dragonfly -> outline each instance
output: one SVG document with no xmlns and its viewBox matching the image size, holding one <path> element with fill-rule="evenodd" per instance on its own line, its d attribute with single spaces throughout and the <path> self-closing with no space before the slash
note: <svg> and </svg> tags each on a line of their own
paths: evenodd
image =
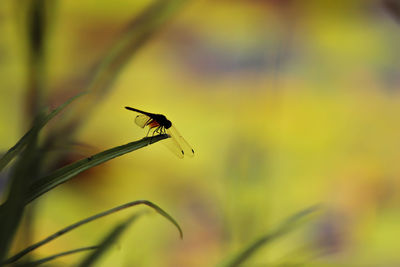
<svg viewBox="0 0 400 267">
<path fill-rule="evenodd" d="M 163 143 L 176 155 L 180 158 L 182 158 L 186 155 L 191 157 L 194 156 L 194 151 L 188 143 L 172 124 L 164 115 L 147 112 L 134 108 L 127 106 L 126 105 L 125 109 L 139 113 L 135 118 L 135 122 L 139 127 L 144 128 L 148 125 L 149 129 L 146 136 L 148 136 L 151 131 L 153 136 L 155 134 L 167 134 L 170 138 Z"/>
</svg>

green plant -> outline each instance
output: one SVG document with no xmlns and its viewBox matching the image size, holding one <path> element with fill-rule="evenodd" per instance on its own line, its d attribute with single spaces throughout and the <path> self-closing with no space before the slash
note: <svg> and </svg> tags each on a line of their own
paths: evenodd
<svg viewBox="0 0 400 267">
<path fill-rule="evenodd" d="M 80 221 L 74 224 L 23 250 L 10 258 L 6 259 L 9 247 L 12 242 L 26 205 L 36 198 L 60 184 L 76 176 L 81 172 L 114 158 L 167 138 L 167 135 L 160 135 L 152 137 L 146 137 L 138 141 L 133 142 L 107 150 L 82 160 L 78 161 L 54 171 L 53 173 L 44 177 L 34 179 L 35 182 L 30 182 L 32 177 L 38 176 L 37 158 L 41 156 L 38 148 L 38 138 L 39 132 L 53 116 L 63 109 L 67 104 L 64 105 L 45 115 L 43 114 L 37 117 L 33 126 L 16 145 L 7 152 L 0 161 L 5 166 L 9 162 L 20 152 L 19 158 L 13 167 L 12 175 L 9 182 L 10 186 L 6 200 L 0 207 L 0 249 L 1 261 L 4 264 L 12 263 L 18 260 L 23 256 L 40 246 L 84 224 L 128 207 L 134 206 L 140 204 L 144 204 L 152 208 L 173 223 L 179 230 L 182 238 L 182 232 L 179 226 L 171 216 L 156 205 L 148 201 L 137 201 L 125 204 Z M 126 222 L 117 226 L 110 237 L 105 239 L 99 246 L 94 246 L 89 249 L 101 249 L 103 251 L 118 237 L 130 222 L 139 215 L 137 214 Z M 87 262 L 93 262 L 102 254 L 96 251 Z M 82 249 L 61 253 L 64 255 L 82 251 Z M 56 258 L 56 256 L 52 256 L 44 261 Z M 66 102 L 71 103 L 76 97 Z M 41 259 L 36 263 L 42 263 Z"/>
<path fill-rule="evenodd" d="M 7 181 L 8 185 L 5 200 L 0 206 L 0 265 L 17 264 L 23 262 L 23 266 L 35 266 L 63 256 L 84 251 L 94 251 L 79 265 L 86 266 L 93 264 L 122 233 L 133 222 L 143 213 L 134 214 L 125 221 L 116 226 L 98 245 L 67 251 L 38 260 L 23 260 L 25 256 L 37 248 L 74 229 L 84 224 L 126 208 L 142 204 L 150 207 L 175 225 L 178 229 L 182 238 L 182 232 L 180 226 L 169 214 L 152 202 L 144 200 L 134 201 L 111 209 L 79 221 L 34 244 L 27 247 L 14 255 L 9 256 L 9 249 L 14 240 L 24 212 L 26 205 L 33 205 L 32 201 L 57 186 L 75 177 L 80 173 L 114 158 L 155 143 L 169 137 L 164 134 L 150 137 L 112 148 L 62 167 L 55 169 L 43 164 L 53 144 L 62 142 L 68 136 L 72 136 L 90 113 L 89 107 L 103 99 L 112 88 L 113 83 L 123 68 L 138 51 L 172 16 L 182 4 L 183 0 L 157 1 L 152 4 L 140 14 L 127 23 L 125 28 L 114 41 L 110 48 L 94 67 L 95 71 L 94 75 L 88 74 L 90 81 L 79 93 L 51 112 L 44 109 L 44 81 L 46 77 L 46 43 L 48 32 L 48 26 L 55 0 L 36 0 L 24 2 L 26 14 L 26 18 L 28 22 L 25 33 L 28 46 L 27 71 L 28 69 L 27 104 L 28 111 L 35 116 L 31 129 L 10 149 L 0 158 L 0 171 L 4 171 L 8 164 L 11 170 Z M 68 112 L 70 116 L 64 120 L 57 121 L 53 127 L 45 133 L 42 131 L 46 124 L 73 102 L 73 106 Z M 84 96 L 89 99 L 84 103 L 76 100 Z M 51 174 L 42 175 L 46 172 Z"/>
<path fill-rule="evenodd" d="M 277 228 L 271 231 L 266 234 L 261 236 L 245 247 L 240 251 L 234 254 L 225 262 L 220 265 L 222 267 L 235 267 L 240 266 L 248 260 L 257 252 L 262 248 L 290 232 L 295 229 L 302 220 L 311 214 L 317 211 L 321 207 L 317 206 L 313 206 L 303 210 L 291 216 L 277 227 Z"/>
</svg>

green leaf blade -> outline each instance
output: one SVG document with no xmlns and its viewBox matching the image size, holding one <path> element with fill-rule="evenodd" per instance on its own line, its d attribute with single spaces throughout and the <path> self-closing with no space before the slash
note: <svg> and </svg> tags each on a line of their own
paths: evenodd
<svg viewBox="0 0 400 267">
<path fill-rule="evenodd" d="M 38 266 L 42 264 L 47 263 L 58 258 L 82 252 L 84 252 L 97 249 L 99 247 L 97 246 L 91 246 L 87 247 L 84 247 L 76 249 L 66 251 L 49 256 L 41 259 L 29 262 L 23 263 L 23 266 L 26 267 L 33 267 Z"/>
<path fill-rule="evenodd" d="M 115 158 L 157 142 L 170 137 L 167 135 L 163 134 L 155 136 L 142 138 L 143 139 L 109 149 L 87 158 L 73 163 L 57 170 L 51 174 L 45 177 L 41 178 L 33 184 L 29 189 L 28 193 L 26 197 L 26 202 L 28 203 L 45 193 L 59 185 L 66 182 L 80 173 L 86 170 L 96 166 L 112 159 Z"/>
<path fill-rule="evenodd" d="M 263 247 L 268 244 L 280 237 L 288 233 L 295 228 L 295 227 L 300 220 L 314 212 L 319 209 L 319 206 L 313 206 L 303 210 L 297 213 L 290 217 L 285 221 L 275 230 L 260 237 L 240 251 L 240 252 L 233 256 L 227 263 L 218 266 L 225 267 L 236 267 L 240 266 L 253 255 Z"/>
<path fill-rule="evenodd" d="M 26 255 L 34 250 L 67 233 L 83 225 L 106 216 L 122 210 L 127 208 L 139 205 L 146 205 L 154 210 L 173 224 L 178 230 L 181 238 L 183 237 L 183 233 L 181 228 L 174 218 L 161 208 L 155 204 L 149 201 L 145 200 L 136 200 L 110 209 L 96 214 L 92 216 L 86 218 L 68 226 L 60 230 L 40 241 L 24 249 L 8 259 L 2 263 L 5 264 L 9 264 L 17 261 Z"/>
<path fill-rule="evenodd" d="M 82 261 L 78 266 L 81 267 L 85 267 L 92 266 L 110 247 L 122 234 L 127 228 L 130 224 L 131 224 L 136 220 L 137 220 L 140 215 L 141 214 L 134 214 L 134 215 L 128 218 L 128 219 L 121 223 L 116 226 L 109 234 L 104 237 L 102 241 L 98 246 L 98 248 Z"/>
<path fill-rule="evenodd" d="M 2 156 L 0 160 L 0 171 L 2 171 L 8 164 L 8 163 L 20 153 L 26 145 L 29 139 L 34 133 L 34 127 L 37 127 L 39 132 L 52 118 L 53 118 L 58 114 L 70 104 L 78 98 L 82 96 L 86 92 L 83 92 L 69 99 L 61 105 L 46 115 L 45 116 L 37 125 L 32 126 L 32 127 L 21 139 Z M 38 119 L 35 120 L 38 121 Z"/>
</svg>

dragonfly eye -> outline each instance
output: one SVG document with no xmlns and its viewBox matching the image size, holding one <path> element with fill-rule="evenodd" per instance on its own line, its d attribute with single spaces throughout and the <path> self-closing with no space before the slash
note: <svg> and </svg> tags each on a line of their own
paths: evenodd
<svg viewBox="0 0 400 267">
<path fill-rule="evenodd" d="M 165 125 L 164 125 L 166 129 L 169 129 L 172 125 L 171 121 L 167 120 L 166 119 Z"/>
</svg>

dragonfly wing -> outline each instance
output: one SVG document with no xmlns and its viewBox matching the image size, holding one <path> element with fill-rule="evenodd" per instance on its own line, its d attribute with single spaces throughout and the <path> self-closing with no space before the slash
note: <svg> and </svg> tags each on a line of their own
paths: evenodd
<svg viewBox="0 0 400 267">
<path fill-rule="evenodd" d="M 168 129 L 166 129 L 168 135 L 170 135 L 170 138 L 168 139 L 173 139 L 183 151 L 186 156 L 190 156 L 190 157 L 194 156 L 194 151 L 192 148 L 179 132 L 178 132 L 174 126 L 172 126 Z"/>
<path fill-rule="evenodd" d="M 137 115 L 135 119 L 135 123 L 140 127 L 143 128 L 149 124 L 152 120 L 149 116 L 142 114 L 138 115 Z"/>
<path fill-rule="evenodd" d="M 161 143 L 165 145 L 169 150 L 177 156 L 177 157 L 182 158 L 184 157 L 184 152 L 180 146 L 175 139 L 171 138 L 164 139 Z"/>
</svg>

